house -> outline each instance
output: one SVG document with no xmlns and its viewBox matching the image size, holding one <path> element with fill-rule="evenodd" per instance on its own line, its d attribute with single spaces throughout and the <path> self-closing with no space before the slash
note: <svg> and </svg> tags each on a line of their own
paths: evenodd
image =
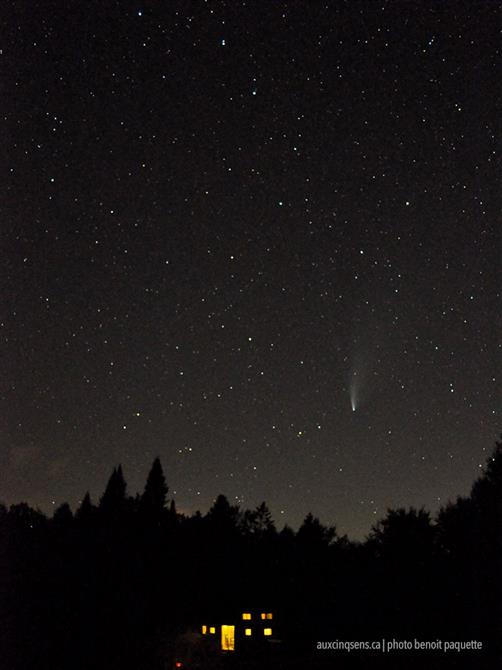
<svg viewBox="0 0 502 670">
<path fill-rule="evenodd" d="M 173 661 L 167 667 L 176 669 L 199 670 L 219 667 L 224 655 L 231 664 L 245 658 L 247 662 L 258 662 L 263 658 L 269 659 L 279 653 L 281 645 L 277 634 L 278 630 L 275 610 L 269 608 L 256 610 L 250 609 L 235 611 L 222 609 L 219 614 L 209 614 L 194 628 L 188 629 L 177 637 L 172 652 Z"/>
<path fill-rule="evenodd" d="M 200 631 L 202 635 L 210 638 L 214 637 L 214 647 L 218 647 L 223 652 L 230 652 L 262 646 L 268 642 L 277 641 L 276 632 L 276 622 L 274 612 L 268 609 L 256 610 L 250 609 L 228 616 L 224 619 L 209 618 L 201 626 Z"/>
</svg>

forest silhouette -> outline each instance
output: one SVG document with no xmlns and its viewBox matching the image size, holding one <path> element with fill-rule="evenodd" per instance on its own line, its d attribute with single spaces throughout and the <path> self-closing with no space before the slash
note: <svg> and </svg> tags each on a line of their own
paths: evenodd
<svg viewBox="0 0 502 670">
<path fill-rule="evenodd" d="M 181 661 L 186 668 L 502 668 L 502 442 L 498 442 L 468 497 L 461 497 L 442 508 L 434 518 L 424 509 L 392 509 L 374 526 L 364 542 L 353 542 L 309 513 L 296 533 L 287 526 L 278 531 L 265 501 L 254 510 L 241 510 L 220 494 L 206 515 L 197 512 L 190 516 L 178 513 L 158 457 L 153 463 L 142 495 L 129 496 L 122 468 L 114 468 L 101 499 L 95 505 L 87 493 L 74 515 L 66 502 L 57 509 L 51 519 L 24 503 L 0 507 L 0 670 L 162 670 L 175 667 L 180 639 L 192 630 L 192 654 Z M 207 650 L 200 642 L 200 626 L 209 616 L 220 622 L 229 613 L 267 606 L 274 614 L 274 634 L 281 642 L 247 652 L 225 653 Z M 378 652 L 317 649 L 318 641 L 381 640 L 480 641 L 482 650 Z"/>
</svg>

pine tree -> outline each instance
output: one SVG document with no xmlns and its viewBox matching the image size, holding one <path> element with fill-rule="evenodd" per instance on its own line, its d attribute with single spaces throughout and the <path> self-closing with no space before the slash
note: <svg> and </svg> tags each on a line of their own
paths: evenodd
<svg viewBox="0 0 502 670">
<path fill-rule="evenodd" d="M 242 531 L 244 535 L 260 537 L 266 534 L 270 534 L 275 533 L 276 529 L 269 509 L 265 502 L 262 502 L 258 507 L 253 510 L 247 510 L 243 513 L 240 525 Z"/>
<path fill-rule="evenodd" d="M 318 518 L 314 517 L 312 513 L 308 513 L 297 533 L 297 539 L 300 544 L 307 546 L 315 547 L 328 546 L 333 543 L 336 538 L 336 528 L 333 526 L 325 526 L 320 522 Z"/>
<path fill-rule="evenodd" d="M 95 509 L 93 505 L 91 500 L 90 493 L 87 491 L 80 505 L 75 514 L 75 519 L 78 521 L 83 521 L 87 522 L 93 516 Z"/>
<path fill-rule="evenodd" d="M 154 461 L 148 475 L 145 487 L 140 504 L 142 510 L 150 516 L 157 517 L 161 515 L 165 507 L 168 488 L 160 460 L 157 456 Z"/>
<path fill-rule="evenodd" d="M 120 512 L 124 509 L 126 500 L 126 484 L 121 465 L 113 470 L 100 502 L 100 509 L 107 513 L 115 514 Z"/>
<path fill-rule="evenodd" d="M 58 507 L 55 511 L 53 515 L 53 520 L 56 525 L 63 526 L 69 526 L 73 520 L 73 515 L 69 504 L 65 502 Z"/>
<path fill-rule="evenodd" d="M 206 518 L 213 530 L 219 533 L 227 533 L 231 534 L 236 531 L 240 515 L 238 506 L 232 506 L 224 494 L 219 494 L 214 503 L 208 512 Z"/>
</svg>

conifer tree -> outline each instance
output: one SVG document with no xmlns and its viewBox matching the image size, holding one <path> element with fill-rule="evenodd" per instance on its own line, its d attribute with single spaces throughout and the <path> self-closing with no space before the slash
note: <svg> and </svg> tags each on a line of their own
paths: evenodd
<svg viewBox="0 0 502 670">
<path fill-rule="evenodd" d="M 157 456 L 153 462 L 152 466 L 148 475 L 144 491 L 141 500 L 141 507 L 144 512 L 153 516 L 159 516 L 163 511 L 165 507 L 168 488 L 160 460 Z"/>
<path fill-rule="evenodd" d="M 121 465 L 119 465 L 118 468 L 114 468 L 100 501 L 100 507 L 104 512 L 114 514 L 122 511 L 125 505 L 126 497 L 126 484 Z"/>
<path fill-rule="evenodd" d="M 80 505 L 75 514 L 75 519 L 78 521 L 85 521 L 89 520 L 92 516 L 95 509 L 93 505 L 91 500 L 90 493 L 87 491 Z"/>
</svg>

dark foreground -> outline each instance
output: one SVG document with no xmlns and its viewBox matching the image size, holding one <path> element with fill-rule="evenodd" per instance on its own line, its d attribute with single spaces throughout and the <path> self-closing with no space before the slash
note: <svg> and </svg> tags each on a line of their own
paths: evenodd
<svg viewBox="0 0 502 670">
<path fill-rule="evenodd" d="M 128 497 L 120 467 L 114 471 L 98 506 L 87 495 L 74 515 L 65 504 L 50 519 L 25 504 L 0 507 L 0 670 L 169 670 L 176 667 L 198 669 L 363 668 L 502 669 L 502 446 L 499 442 L 468 498 L 462 498 L 442 509 L 434 520 L 426 510 L 389 510 L 363 543 L 353 543 L 309 514 L 297 533 L 286 527 L 278 532 L 265 503 L 254 510 L 240 510 L 220 495 L 205 517 L 198 513 L 188 517 L 178 514 L 173 501 L 166 505 L 167 487 L 160 463 L 155 461 L 142 496 Z M 403 641 L 476 641 L 483 649 L 458 651 L 346 651 L 334 648 L 318 649 L 318 642 L 379 641 L 383 639 Z M 235 651 L 221 652 L 222 625 L 235 631 Z"/>
</svg>

